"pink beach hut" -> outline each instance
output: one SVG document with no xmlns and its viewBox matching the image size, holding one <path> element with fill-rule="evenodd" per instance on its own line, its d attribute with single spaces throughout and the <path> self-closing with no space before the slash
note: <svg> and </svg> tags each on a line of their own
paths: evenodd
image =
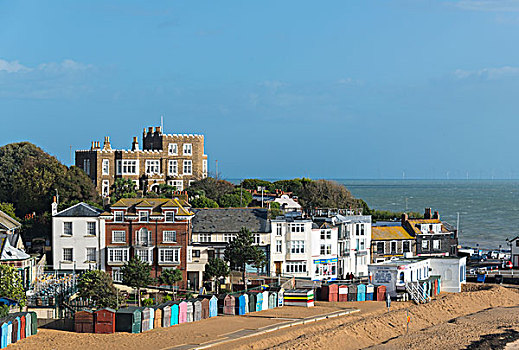
<svg viewBox="0 0 519 350">
<path fill-rule="evenodd" d="M 184 301 L 180 302 L 179 305 L 178 322 L 179 324 L 187 322 L 187 303 Z"/>
</svg>

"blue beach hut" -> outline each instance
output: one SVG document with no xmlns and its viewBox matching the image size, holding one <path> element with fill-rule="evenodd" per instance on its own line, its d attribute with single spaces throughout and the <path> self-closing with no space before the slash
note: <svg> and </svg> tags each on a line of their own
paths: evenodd
<svg viewBox="0 0 519 350">
<path fill-rule="evenodd" d="M 245 301 L 245 314 L 249 313 L 249 295 L 246 293 L 243 294 Z"/>
<path fill-rule="evenodd" d="M 180 324 L 179 323 L 179 303 L 173 303 L 171 306 L 171 317 L 170 324 L 171 326 Z"/>
<path fill-rule="evenodd" d="M 262 311 L 263 309 L 263 293 L 261 292 L 257 293 L 256 294 L 256 311 Z"/>
<path fill-rule="evenodd" d="M 1 321 L 0 330 L 0 348 L 2 349 L 6 347 L 7 347 L 8 343 L 7 341 L 8 335 L 8 321 L 4 319 Z"/>
<path fill-rule="evenodd" d="M 366 285 L 362 284 L 358 284 L 357 287 L 357 301 L 365 301 L 366 299 Z"/>
<path fill-rule="evenodd" d="M 245 313 L 245 306 L 246 302 L 245 295 L 240 295 L 240 296 L 236 298 L 236 302 L 235 306 L 236 310 L 235 313 L 238 315 L 244 315 Z"/>
<path fill-rule="evenodd" d="M 213 294 L 209 300 L 209 317 L 216 317 L 218 314 L 218 298 L 214 295 Z"/>
</svg>

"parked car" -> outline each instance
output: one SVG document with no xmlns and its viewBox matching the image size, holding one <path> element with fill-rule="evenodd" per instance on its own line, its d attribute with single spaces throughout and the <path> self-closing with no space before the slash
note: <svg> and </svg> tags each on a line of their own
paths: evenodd
<svg viewBox="0 0 519 350">
<path fill-rule="evenodd" d="M 473 262 L 481 262 L 487 260 L 487 257 L 484 255 L 473 255 L 470 257 L 470 261 Z"/>
<path fill-rule="evenodd" d="M 503 268 L 506 269 L 512 269 L 513 267 L 513 263 L 510 261 L 507 261 L 503 262 Z"/>
</svg>

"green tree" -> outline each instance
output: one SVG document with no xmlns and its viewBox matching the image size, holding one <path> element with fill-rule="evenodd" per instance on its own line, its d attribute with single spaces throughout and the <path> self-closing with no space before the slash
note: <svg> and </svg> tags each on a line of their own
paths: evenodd
<svg viewBox="0 0 519 350">
<path fill-rule="evenodd" d="M 201 180 L 193 182 L 189 187 L 187 191 L 188 191 L 189 196 L 194 196 L 202 190 L 206 197 L 218 202 L 220 197 L 224 195 L 233 193 L 235 186 L 231 183 L 224 180 L 217 180 L 211 177 L 208 177 Z"/>
<path fill-rule="evenodd" d="M 218 201 L 219 205 L 223 208 L 236 207 L 240 207 L 240 196 L 236 194 L 232 193 L 234 194 L 226 194 L 220 197 Z"/>
<path fill-rule="evenodd" d="M 14 205 L 11 203 L 4 202 L 0 203 L 0 211 L 1 211 L 8 215 L 12 218 L 18 221 L 20 221 L 20 219 L 16 217 Z"/>
<path fill-rule="evenodd" d="M 121 268 L 121 270 L 123 277 L 123 284 L 131 287 L 137 289 L 138 301 L 138 305 L 141 306 L 141 288 L 143 288 L 154 283 L 154 280 L 151 276 L 151 267 L 148 263 L 141 261 L 139 258 L 133 257 Z"/>
<path fill-rule="evenodd" d="M 324 180 L 317 180 L 315 181 L 312 180 L 303 182 L 303 187 L 298 195 L 300 204 L 307 209 L 318 207 L 333 208 L 357 208 L 362 206 L 357 199 L 349 192 L 345 186 L 334 181 Z"/>
<path fill-rule="evenodd" d="M 116 202 L 122 198 L 137 198 L 137 193 L 135 184 L 132 180 L 123 178 L 119 178 L 114 181 L 114 183 L 111 187 L 112 192 L 111 193 L 111 197 L 112 203 Z"/>
<path fill-rule="evenodd" d="M 98 307 L 105 307 L 118 308 L 117 291 L 109 274 L 100 270 L 90 270 L 81 275 L 78 281 L 78 293 L 80 297 L 90 299 Z"/>
<path fill-rule="evenodd" d="M 266 192 L 270 192 L 274 190 L 275 190 L 275 185 L 271 182 L 265 180 L 257 179 L 244 179 L 241 183 L 240 185 L 245 189 L 254 190 L 258 191 L 258 187 L 264 187 Z"/>
<path fill-rule="evenodd" d="M 269 215 L 270 218 L 275 218 L 278 216 L 279 216 L 283 215 L 283 211 L 281 210 L 280 205 L 278 202 L 271 202 L 268 215 Z"/>
<path fill-rule="evenodd" d="M 181 281 L 183 277 L 182 276 L 182 271 L 178 269 L 167 269 L 162 271 L 161 275 L 159 277 L 159 283 L 167 285 L 171 287 L 174 285 L 176 286 L 177 282 Z M 176 295 L 176 287 L 174 290 L 174 295 Z"/>
<path fill-rule="evenodd" d="M 257 268 L 262 268 L 266 262 L 265 252 L 257 246 L 252 244 L 254 243 L 253 235 L 249 230 L 243 227 L 234 239 L 227 244 L 224 254 L 225 261 L 230 262 L 231 268 L 242 271 L 242 277 L 244 282 L 245 290 L 247 290 L 246 269 L 247 264 L 251 265 Z"/>
<path fill-rule="evenodd" d="M 173 198 L 174 194 L 177 190 L 177 188 L 173 186 L 166 184 L 161 184 L 157 186 L 157 193 L 160 198 Z"/>
<path fill-rule="evenodd" d="M 199 196 L 201 197 L 194 198 L 190 200 L 190 204 L 191 204 L 193 208 L 217 208 L 219 207 L 217 203 L 213 200 L 204 196 Z"/>
<path fill-rule="evenodd" d="M 305 179 L 294 178 L 296 179 L 288 180 L 282 180 L 276 181 L 274 182 L 274 186 L 275 188 L 285 192 L 291 192 L 297 195 L 299 194 L 303 187 L 303 182 Z"/>
<path fill-rule="evenodd" d="M 6 297 L 17 301 L 20 307 L 26 306 L 26 296 L 21 277 L 14 267 L 8 265 L 0 264 L 0 296 Z"/>
<path fill-rule="evenodd" d="M 204 272 L 206 280 L 211 280 L 215 281 L 216 285 L 216 294 L 220 294 L 220 279 L 229 276 L 230 272 L 230 269 L 227 262 L 219 258 L 212 258 L 205 264 L 205 272 Z"/>
</svg>

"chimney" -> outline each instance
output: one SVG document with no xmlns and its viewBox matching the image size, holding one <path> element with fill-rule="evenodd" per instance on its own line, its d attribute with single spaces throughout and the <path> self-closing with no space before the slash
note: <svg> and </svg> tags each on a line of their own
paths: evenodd
<svg viewBox="0 0 519 350">
<path fill-rule="evenodd" d="M 55 196 L 53 196 L 53 203 L 51 205 L 51 210 L 52 216 L 55 216 L 58 212 L 58 208 L 57 197 Z"/>
<path fill-rule="evenodd" d="M 439 212 L 437 211 L 435 211 L 433 216 L 433 220 L 434 219 L 440 220 Z"/>
<path fill-rule="evenodd" d="M 139 146 L 138 139 L 137 137 L 133 137 L 132 147 L 132 151 L 137 151 L 139 150 Z"/>
<path fill-rule="evenodd" d="M 149 127 L 148 129 L 148 133 L 152 134 L 154 131 L 154 127 Z"/>
<path fill-rule="evenodd" d="M 425 208 L 424 219 L 431 219 L 432 217 L 431 212 L 432 214 L 432 209 L 430 208 Z"/>
<path fill-rule="evenodd" d="M 95 141 L 92 141 L 91 144 L 91 150 L 94 150 L 95 148 Z"/>
<path fill-rule="evenodd" d="M 407 224 L 408 219 L 408 215 L 407 213 L 403 213 L 401 217 L 401 222 L 403 226 L 406 222 Z"/>
<path fill-rule="evenodd" d="M 156 132 L 159 134 L 161 134 L 162 133 L 161 126 L 157 126 L 156 128 Z"/>
<path fill-rule="evenodd" d="M 103 149 L 106 150 L 111 150 L 111 145 L 109 139 L 109 137 L 107 136 L 105 136 L 104 141 Z"/>
</svg>

